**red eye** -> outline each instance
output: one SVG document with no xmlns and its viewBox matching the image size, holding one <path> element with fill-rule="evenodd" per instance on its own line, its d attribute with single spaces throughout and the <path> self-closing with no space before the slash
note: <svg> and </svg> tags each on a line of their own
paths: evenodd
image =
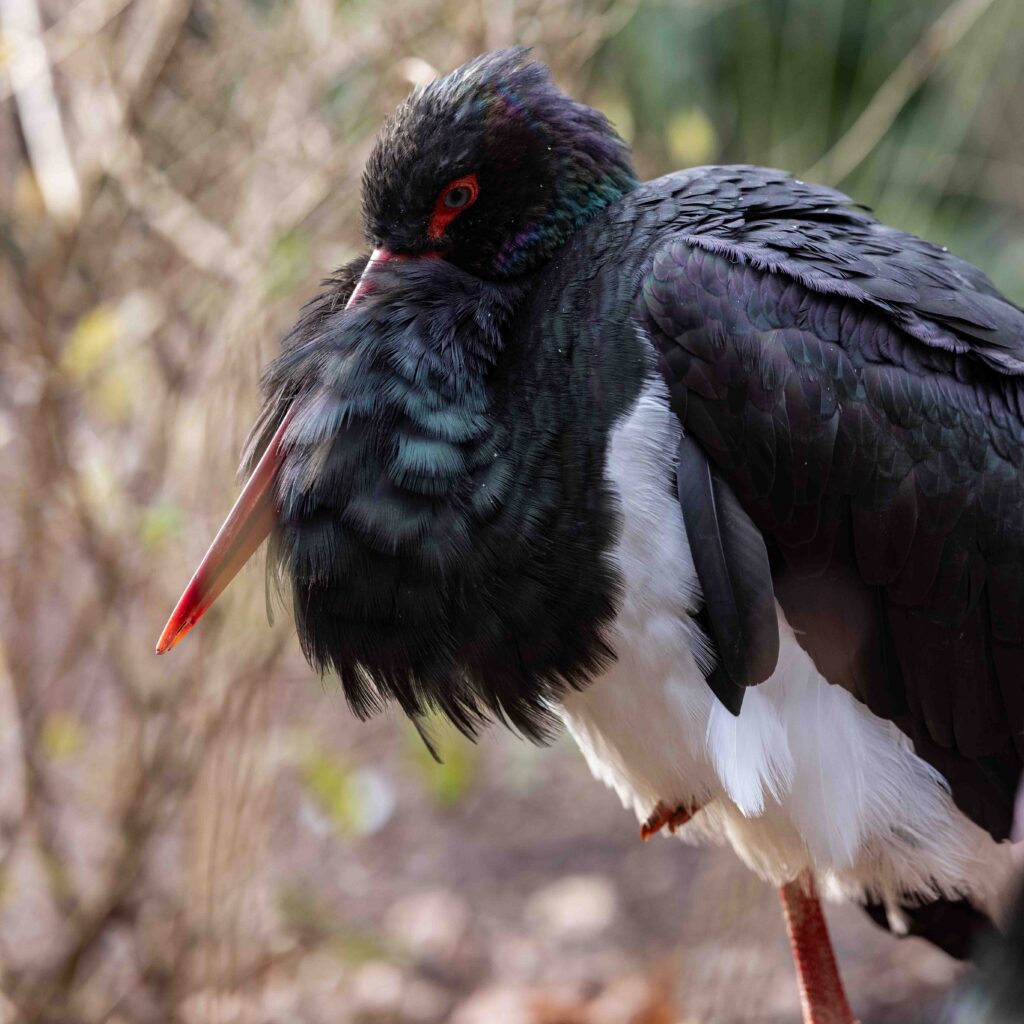
<svg viewBox="0 0 1024 1024">
<path fill-rule="evenodd" d="M 432 239 L 440 239 L 451 222 L 464 210 L 475 202 L 479 194 L 479 186 L 475 173 L 451 182 L 443 189 L 438 198 L 428 226 L 428 236 Z"/>
</svg>

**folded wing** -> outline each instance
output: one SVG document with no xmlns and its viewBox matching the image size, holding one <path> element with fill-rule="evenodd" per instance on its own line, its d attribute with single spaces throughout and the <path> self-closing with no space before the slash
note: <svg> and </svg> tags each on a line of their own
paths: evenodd
<svg viewBox="0 0 1024 1024">
<path fill-rule="evenodd" d="M 725 185 L 736 190 L 731 219 L 685 226 L 657 252 L 643 281 L 640 313 L 659 351 L 676 413 L 766 541 L 774 593 L 821 672 L 910 735 L 918 752 L 945 775 L 961 808 L 996 837 L 1007 836 L 1024 743 L 1024 313 L 1001 296 L 979 271 L 921 240 L 881 227 L 864 213 L 844 207 L 838 193 L 787 182 L 776 173 L 739 169 Z M 718 616 L 717 645 L 729 651 L 727 617 Z M 752 175 L 745 189 L 735 183 L 745 170 Z"/>
</svg>

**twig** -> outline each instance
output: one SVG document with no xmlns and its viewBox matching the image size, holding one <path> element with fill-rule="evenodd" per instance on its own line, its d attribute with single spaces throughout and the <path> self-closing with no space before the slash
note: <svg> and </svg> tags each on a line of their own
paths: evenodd
<svg viewBox="0 0 1024 1024">
<path fill-rule="evenodd" d="M 567 42 L 568 59 L 575 69 L 580 69 L 593 55 L 600 46 L 623 31 L 639 10 L 642 0 L 615 0 L 606 11 L 587 20 L 579 33 Z"/>
<path fill-rule="evenodd" d="M 105 65 L 98 60 L 95 90 L 87 101 L 89 124 L 96 157 L 103 168 L 120 186 L 129 203 L 147 220 L 151 227 L 175 248 L 186 260 L 206 273 L 229 279 L 240 285 L 247 285 L 258 277 L 260 261 L 218 225 L 211 221 L 190 201 L 174 189 L 162 174 L 146 162 L 140 144 L 128 127 L 127 112 Z"/>
<path fill-rule="evenodd" d="M 79 221 L 82 205 L 81 189 L 66 138 L 46 48 L 42 40 L 42 21 L 36 0 L 0 0 L 0 19 L 11 48 L 9 73 L 10 87 L 14 95 L 32 169 L 47 211 L 56 223 L 67 231 Z"/>
<path fill-rule="evenodd" d="M 125 98 L 125 105 L 129 113 L 136 111 L 147 99 L 163 68 L 177 40 L 190 9 L 191 0 L 157 0 L 147 5 L 137 4 L 131 11 L 123 42 L 119 49 L 122 57 L 118 83 Z"/>
<path fill-rule="evenodd" d="M 36 64 L 28 72 L 27 85 L 35 82 L 35 76 L 45 74 L 78 51 L 84 44 L 93 38 L 129 4 L 132 0 L 82 0 L 59 21 L 46 30 L 40 37 L 48 58 L 48 63 Z M 12 83 L 0 81 L 0 104 L 13 95 Z M 19 0 L 10 0 L 14 5 L 18 6 Z"/>
<path fill-rule="evenodd" d="M 867 158 L 883 138 L 906 104 L 933 72 L 944 55 L 954 47 L 992 4 L 994 0 L 955 0 L 921 37 L 877 91 L 854 123 L 823 157 L 805 172 L 805 177 L 834 184 L 842 181 Z"/>
</svg>

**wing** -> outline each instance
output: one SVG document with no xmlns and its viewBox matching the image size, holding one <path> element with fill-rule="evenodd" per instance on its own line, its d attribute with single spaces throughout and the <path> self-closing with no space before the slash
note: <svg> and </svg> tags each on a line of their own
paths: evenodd
<svg viewBox="0 0 1024 1024">
<path fill-rule="evenodd" d="M 675 410 L 766 539 L 776 597 L 823 674 L 909 734 L 917 750 L 949 779 L 958 806 L 999 839 L 1007 835 L 1024 742 L 1024 316 L 977 271 L 934 246 L 878 226 L 863 213 L 836 207 L 836 193 L 786 185 L 776 173 L 760 206 L 749 196 L 725 227 L 689 226 L 661 246 L 643 280 L 639 311 L 662 357 Z"/>
</svg>

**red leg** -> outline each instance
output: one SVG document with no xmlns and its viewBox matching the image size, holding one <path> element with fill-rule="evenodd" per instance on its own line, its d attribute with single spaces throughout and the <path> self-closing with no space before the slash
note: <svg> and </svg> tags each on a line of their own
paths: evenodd
<svg viewBox="0 0 1024 1024">
<path fill-rule="evenodd" d="M 811 876 L 805 875 L 779 888 L 800 986 L 804 1024 L 857 1024 L 847 1001 L 831 944 L 824 916 Z"/>
</svg>

